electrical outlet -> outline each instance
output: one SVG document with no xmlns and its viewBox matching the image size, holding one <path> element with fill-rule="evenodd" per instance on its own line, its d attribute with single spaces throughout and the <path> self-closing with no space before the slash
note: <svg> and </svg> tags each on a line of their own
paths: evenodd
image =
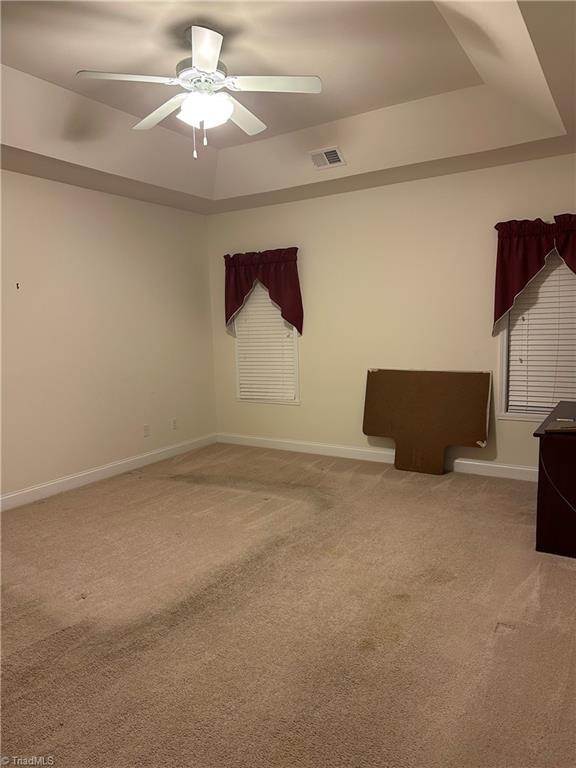
<svg viewBox="0 0 576 768">
<path fill-rule="evenodd" d="M 176 418 L 172 418 L 171 423 L 171 428 L 172 430 L 176 430 L 178 429 L 178 425 L 177 420 Z"/>
<path fill-rule="evenodd" d="M 143 435 L 145 438 L 150 436 L 150 427 L 148 424 L 144 424 L 146 425 L 143 425 Z"/>
</svg>

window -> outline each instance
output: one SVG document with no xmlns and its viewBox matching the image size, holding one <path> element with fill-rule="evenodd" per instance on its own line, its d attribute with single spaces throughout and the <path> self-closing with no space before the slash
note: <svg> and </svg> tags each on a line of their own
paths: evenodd
<svg viewBox="0 0 576 768">
<path fill-rule="evenodd" d="M 266 289 L 258 281 L 234 321 L 236 338 L 236 350 L 238 385 L 238 396 L 240 400 L 283 402 L 298 402 L 297 330 L 282 318 L 279 308 L 272 302 Z"/>
<path fill-rule="evenodd" d="M 576 400 L 576 275 L 569 269 L 555 251 L 548 256 L 545 266 L 526 287 L 516 301 L 509 314 L 506 350 L 507 371 L 505 400 L 507 412 L 513 414 L 547 415 L 560 400 Z"/>
</svg>

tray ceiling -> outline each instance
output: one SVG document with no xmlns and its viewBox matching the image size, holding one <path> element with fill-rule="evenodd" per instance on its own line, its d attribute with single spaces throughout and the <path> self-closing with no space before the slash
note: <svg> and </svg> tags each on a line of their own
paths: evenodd
<svg viewBox="0 0 576 768">
<path fill-rule="evenodd" d="M 527 159 L 572 153 L 575 149 L 575 2 L 498 0 L 439 0 L 435 3 L 410 2 L 288 2 L 187 3 L 95 2 L 3 2 L 2 132 L 4 168 L 198 212 L 214 212 L 296 200 Z M 193 161 L 190 129 L 167 121 L 152 131 L 131 131 L 135 122 L 175 92 L 162 86 L 75 80 L 77 68 L 170 75 L 176 62 L 188 53 L 183 31 L 193 22 L 216 28 L 226 36 L 222 59 L 235 74 L 318 74 L 324 79 L 325 92 L 319 97 L 282 94 L 244 94 L 240 96 L 270 127 L 249 144 L 233 125 L 210 131 L 210 143 Z M 318 171 L 310 159 L 311 151 L 338 145 L 347 164 Z"/>
<path fill-rule="evenodd" d="M 5 64 L 141 118 L 177 91 L 173 88 L 148 84 L 80 81 L 74 77 L 78 68 L 172 76 L 177 62 L 189 54 L 184 32 L 193 22 L 214 28 L 225 35 L 222 59 L 231 74 L 317 74 L 323 79 L 324 91 L 320 96 L 276 94 L 243 94 L 239 99 L 268 125 L 268 130 L 256 140 L 333 121 L 348 116 L 480 84 L 481 79 L 442 15 L 433 2 L 289 2 L 2 2 L 2 57 Z M 211 132 L 210 140 L 217 147 L 231 146 L 252 140 L 231 124 Z M 163 126 L 188 135 L 191 129 L 172 117 Z"/>
</svg>

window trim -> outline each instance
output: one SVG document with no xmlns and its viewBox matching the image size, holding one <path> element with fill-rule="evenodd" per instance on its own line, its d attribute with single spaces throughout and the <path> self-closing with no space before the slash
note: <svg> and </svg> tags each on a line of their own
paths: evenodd
<svg viewBox="0 0 576 768">
<path fill-rule="evenodd" d="M 300 372 L 299 349 L 299 334 L 296 328 L 285 320 L 284 321 L 290 326 L 294 340 L 295 364 L 295 396 L 293 400 L 277 399 L 254 399 L 242 398 L 240 395 L 240 369 L 238 357 L 238 347 L 235 324 L 234 327 L 234 345 L 235 349 L 234 356 L 235 363 L 236 393 L 236 402 L 248 405 L 256 404 L 263 405 L 277 405 L 298 406 L 301 404 L 300 391 Z"/>
</svg>

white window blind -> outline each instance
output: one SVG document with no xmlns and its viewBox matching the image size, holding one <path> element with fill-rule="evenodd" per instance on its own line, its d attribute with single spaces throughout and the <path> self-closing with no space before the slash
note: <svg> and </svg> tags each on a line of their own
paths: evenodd
<svg viewBox="0 0 576 768">
<path fill-rule="evenodd" d="M 528 285 L 516 300 L 509 317 L 507 411 L 513 413 L 548 414 L 560 400 L 576 400 L 576 276 L 555 252 L 548 256 L 546 265 Z"/>
<path fill-rule="evenodd" d="M 267 289 L 257 283 L 235 319 L 238 395 L 241 400 L 272 401 L 296 401 L 298 396 L 297 331 L 281 317 L 280 309 L 271 301 Z"/>
</svg>

